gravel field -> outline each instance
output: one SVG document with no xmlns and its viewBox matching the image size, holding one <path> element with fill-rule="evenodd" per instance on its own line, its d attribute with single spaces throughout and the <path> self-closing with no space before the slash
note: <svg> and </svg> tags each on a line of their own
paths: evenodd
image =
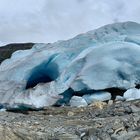
<svg viewBox="0 0 140 140">
<path fill-rule="evenodd" d="M 137 100 L 129 102 L 117 102 L 113 103 L 111 100 L 107 103 L 103 102 L 96 102 L 87 107 L 71 108 L 73 107 L 48 107 L 43 110 L 39 111 L 5 112 L 0 112 L 0 139 L 3 140 L 140 140 L 140 100 Z"/>
</svg>

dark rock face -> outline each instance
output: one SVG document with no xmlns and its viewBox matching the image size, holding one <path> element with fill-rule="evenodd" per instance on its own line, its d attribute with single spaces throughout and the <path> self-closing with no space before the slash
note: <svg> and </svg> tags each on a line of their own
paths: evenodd
<svg viewBox="0 0 140 140">
<path fill-rule="evenodd" d="M 22 44 L 11 44 L 4 46 L 0 47 L 0 63 L 4 60 L 11 57 L 12 53 L 18 50 L 24 50 L 32 48 L 34 44 L 32 43 L 24 43 Z"/>
</svg>

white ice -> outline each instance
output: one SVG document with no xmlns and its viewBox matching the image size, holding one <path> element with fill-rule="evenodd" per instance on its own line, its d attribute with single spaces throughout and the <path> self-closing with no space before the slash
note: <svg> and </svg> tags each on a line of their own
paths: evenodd
<svg viewBox="0 0 140 140">
<path fill-rule="evenodd" d="M 72 89 L 75 93 L 84 90 L 102 90 L 110 88 L 129 89 L 134 87 L 140 84 L 140 46 L 139 42 L 140 38 L 140 25 L 136 23 L 132 22 L 126 22 L 122 23 L 119 23 L 108 25 L 84 34 L 81 34 L 72 39 L 65 41 L 61 41 L 51 44 L 36 44 L 32 49 L 24 51 L 19 51 L 14 53 L 11 58 L 4 61 L 0 66 L 0 103 L 11 108 L 23 106 L 34 108 L 38 108 L 52 105 L 60 98 L 62 97 L 58 95 L 70 89 Z"/>
</svg>

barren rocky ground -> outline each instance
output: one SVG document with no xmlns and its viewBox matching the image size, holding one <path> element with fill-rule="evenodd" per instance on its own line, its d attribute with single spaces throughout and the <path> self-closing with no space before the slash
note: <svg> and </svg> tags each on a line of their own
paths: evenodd
<svg viewBox="0 0 140 140">
<path fill-rule="evenodd" d="M 3 140 L 139 140 L 140 138 L 140 100 L 134 100 L 136 101 L 124 102 L 120 102 L 120 101 L 113 103 L 110 100 L 108 103 L 102 102 L 98 102 L 94 103 L 87 107 L 80 107 L 76 108 L 68 107 L 53 107 L 43 108 L 45 109 L 40 111 L 10 112 L 0 112 L 0 139 Z"/>
<path fill-rule="evenodd" d="M 87 107 L 77 107 L 79 108 L 71 107 L 49 107 L 39 111 L 21 111 L 23 112 L 15 111 L 14 112 L 10 111 L 0 112 L 0 140 L 140 140 L 140 100 L 137 100 L 128 102 L 117 101 L 113 103 L 113 101 L 105 102 L 98 102 L 94 103 Z M 21 46 L 17 44 L 15 46 L 13 43 L 13 46 L 9 45 L 5 47 L 0 48 L 0 62 L 7 58 L 9 58 L 15 50 L 31 48 L 33 44 L 21 44 Z"/>
</svg>

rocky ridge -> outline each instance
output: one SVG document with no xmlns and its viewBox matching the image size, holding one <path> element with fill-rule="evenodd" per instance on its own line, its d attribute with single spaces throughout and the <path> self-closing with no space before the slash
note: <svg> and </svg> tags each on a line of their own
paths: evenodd
<svg viewBox="0 0 140 140">
<path fill-rule="evenodd" d="M 0 63 L 4 60 L 11 57 L 12 53 L 18 50 L 24 50 L 32 48 L 32 46 L 35 44 L 31 43 L 24 43 L 20 44 L 16 43 L 18 44 L 10 44 L 5 46 L 1 46 L 0 49 Z"/>
</svg>

